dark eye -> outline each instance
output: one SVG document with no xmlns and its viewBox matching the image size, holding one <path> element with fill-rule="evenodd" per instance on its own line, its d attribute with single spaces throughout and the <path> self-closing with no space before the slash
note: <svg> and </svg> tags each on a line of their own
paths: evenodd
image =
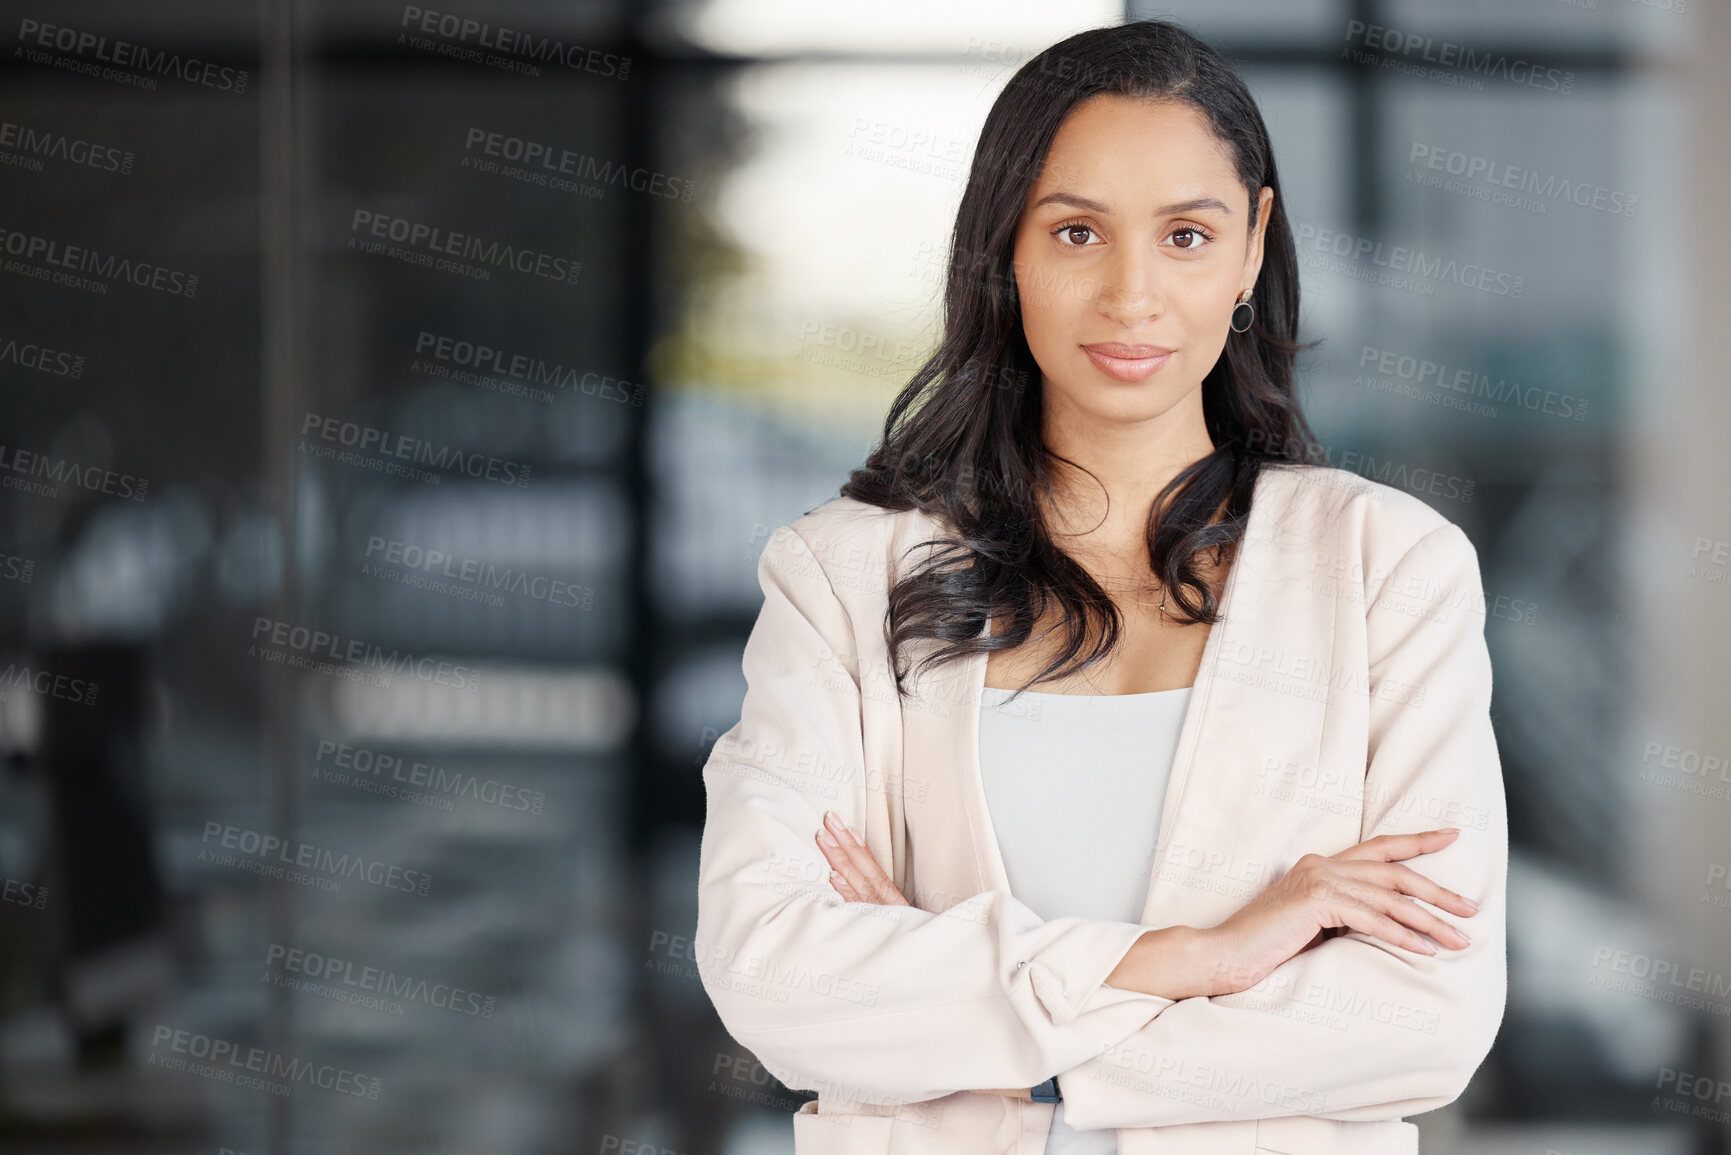
<svg viewBox="0 0 1731 1155">
<path fill-rule="evenodd" d="M 1205 246 L 1212 239 L 1205 231 L 1194 227 L 1186 226 L 1178 229 L 1171 235 L 1175 238 L 1185 236 L 1192 238 L 1191 242 L 1178 244 L 1177 247 L 1187 250 L 1197 250 Z"/>
<path fill-rule="evenodd" d="M 1051 235 L 1060 239 L 1062 247 L 1086 247 L 1091 244 L 1098 243 L 1096 234 L 1091 225 L 1084 222 L 1070 221 L 1059 225 L 1051 231 Z M 1078 234 L 1084 235 L 1090 239 L 1079 239 Z"/>
</svg>

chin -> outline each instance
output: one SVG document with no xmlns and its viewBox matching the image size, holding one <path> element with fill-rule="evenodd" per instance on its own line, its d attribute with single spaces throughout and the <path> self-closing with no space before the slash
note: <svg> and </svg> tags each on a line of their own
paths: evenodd
<svg viewBox="0 0 1731 1155">
<path fill-rule="evenodd" d="M 1156 385 L 1152 379 L 1139 382 L 1108 381 L 1088 389 L 1085 396 L 1074 396 L 1079 409 L 1098 419 L 1119 422 L 1140 422 L 1160 417 L 1173 407 L 1177 399 L 1169 390 Z"/>
<path fill-rule="evenodd" d="M 1150 375 L 1137 381 L 1124 381 L 1105 374 L 1086 361 L 1076 379 L 1084 383 L 1088 395 L 1092 397 L 1110 397 L 1116 399 L 1137 399 L 1138 404 L 1147 405 L 1157 398 L 1176 400 L 1189 390 L 1180 381 L 1181 367 L 1174 360 Z"/>
</svg>

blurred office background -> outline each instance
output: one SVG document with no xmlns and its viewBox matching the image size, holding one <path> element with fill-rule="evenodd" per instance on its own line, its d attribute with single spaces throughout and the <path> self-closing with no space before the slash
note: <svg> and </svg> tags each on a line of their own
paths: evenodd
<svg viewBox="0 0 1731 1155">
<path fill-rule="evenodd" d="M 36 3 L 15 5 L 0 58 L 0 672 L 0 1149 L 19 1152 L 788 1152 L 798 1102 L 719 1029 L 690 957 L 703 755 L 739 715 L 741 647 L 761 599 L 753 568 L 768 532 L 827 499 L 875 441 L 886 404 L 933 344 L 946 241 L 979 124 L 1004 79 L 1039 49 L 1083 27 L 1154 15 L 1177 18 L 1238 60 L 1269 121 L 1304 259 L 1304 403 L 1337 465 L 1448 479 L 1435 504 L 1476 542 L 1490 604 L 1496 718 L 1512 813 L 1511 995 L 1502 1038 L 1463 1099 L 1419 1119 L 1427 1152 L 1707 1153 L 1731 1150 L 1730 532 L 1725 334 L 1730 10 L 1718 0 L 1095 0 L 611 3 Z M 1491 271 L 1489 291 L 1447 275 L 1378 281 L 1395 246 Z M 1438 62 L 1446 44 L 1495 62 L 1484 71 Z M 418 450 L 467 466 L 403 472 Z"/>
</svg>

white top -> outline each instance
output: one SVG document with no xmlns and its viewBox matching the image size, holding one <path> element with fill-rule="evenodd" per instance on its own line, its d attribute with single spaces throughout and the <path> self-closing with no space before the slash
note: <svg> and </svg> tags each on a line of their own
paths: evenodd
<svg viewBox="0 0 1731 1155">
<path fill-rule="evenodd" d="M 1070 916 L 1139 923 L 1151 875 L 1163 800 L 1191 688 L 1123 695 L 1085 695 L 1021 692 L 983 687 L 979 741 L 981 769 L 990 815 L 1013 895 L 1045 919 Z M 1117 1155 L 1116 1133 L 1112 1129 L 1079 1131 L 1069 1128 L 1057 1103 L 1044 1155 Z"/>
</svg>

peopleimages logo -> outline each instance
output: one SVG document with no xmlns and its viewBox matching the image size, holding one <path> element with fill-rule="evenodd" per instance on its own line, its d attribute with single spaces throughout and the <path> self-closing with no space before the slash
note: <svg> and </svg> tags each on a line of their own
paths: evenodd
<svg viewBox="0 0 1731 1155">
<path fill-rule="evenodd" d="M 309 870 L 335 878 L 358 878 L 370 884 L 422 896 L 429 892 L 431 873 L 407 869 L 357 854 L 341 853 L 310 843 L 290 840 L 258 831 L 213 821 L 205 821 L 202 841 L 243 856 L 268 869 L 251 871 L 277 876 L 285 866 L 292 872 Z M 223 866 L 236 865 L 235 855 L 201 849 L 199 858 Z"/>
<path fill-rule="evenodd" d="M 415 338 L 415 354 L 430 363 L 417 362 L 415 368 L 429 375 L 478 384 L 490 375 L 506 378 L 527 386 L 545 385 L 637 407 L 642 407 L 645 390 L 643 385 L 547 360 L 532 354 L 504 349 L 481 342 L 449 337 L 421 330 Z"/>
<path fill-rule="evenodd" d="M 148 494 L 149 480 L 96 465 L 87 466 L 38 452 L 0 443 L 0 486 L 49 497 L 59 496 L 59 485 L 69 482 L 92 492 L 100 492 L 122 498 L 143 501 Z"/>
<path fill-rule="evenodd" d="M 472 268 L 485 274 L 484 266 L 504 268 L 558 282 L 576 284 L 582 267 L 580 261 L 403 218 L 356 208 L 351 219 L 351 246 L 439 269 L 462 272 Z M 384 241 L 394 242 L 407 249 L 385 249 Z M 461 261 L 476 262 L 474 266 L 457 267 Z M 439 257 L 453 258 L 442 262 Z"/>
<path fill-rule="evenodd" d="M 147 1064 L 172 1070 L 184 1070 L 219 1081 L 285 1095 L 297 1084 L 316 1086 L 326 1090 L 376 1100 L 382 1089 L 382 1079 L 328 1064 L 316 1064 L 282 1055 L 257 1046 L 242 1046 L 231 1041 L 158 1023 L 152 1034 L 153 1052 Z"/>
<path fill-rule="evenodd" d="M 562 191 L 574 191 L 586 187 L 577 182 L 590 182 L 598 193 L 609 185 L 655 197 L 690 203 L 696 190 L 693 182 L 642 167 L 634 168 L 558 145 L 476 127 L 467 128 L 462 166 L 484 172 L 503 172 L 531 184 L 542 185 Z"/>
<path fill-rule="evenodd" d="M 124 282 L 138 287 L 189 298 L 195 297 L 199 281 L 198 275 L 160 265 L 24 232 L 0 228 L 0 252 L 17 260 L 6 261 L 5 271 L 55 284 L 106 294 L 110 284 Z"/>
<path fill-rule="evenodd" d="M 22 341 L 12 337 L 0 337 L 0 364 L 10 364 L 51 375 L 79 379 L 82 375 L 86 359 L 83 355 L 50 348 L 36 342 Z"/>
<path fill-rule="evenodd" d="M 538 64 L 546 64 L 621 80 L 628 78 L 632 59 L 524 31 L 446 12 L 405 5 L 401 15 L 399 43 L 448 56 L 539 76 Z"/>
<path fill-rule="evenodd" d="M 10 903 L 36 910 L 41 910 L 45 908 L 50 888 L 34 883 L 0 876 L 0 902 Z"/>
<path fill-rule="evenodd" d="M 246 70 L 229 67 L 172 52 L 151 49 L 144 45 L 23 17 L 19 23 L 18 39 L 25 58 L 40 63 L 55 63 L 38 49 L 49 49 L 73 56 L 84 57 L 106 64 L 158 76 L 173 76 L 185 82 L 239 94 L 246 92 L 249 75 Z"/>
<path fill-rule="evenodd" d="M 21 686 L 43 696 L 82 705 L 95 704 L 100 687 L 98 683 L 53 672 L 45 669 L 33 669 L 27 664 L 8 663 L 0 672 L 0 687 L 8 690 Z"/>
<path fill-rule="evenodd" d="M 1467 288 L 1520 300 L 1524 292 L 1524 277 L 1473 262 L 1461 263 L 1450 257 L 1429 254 L 1415 247 L 1386 244 L 1379 240 L 1303 223 L 1295 228 L 1295 243 L 1301 263 L 1358 279 L 1393 284 L 1431 296 L 1435 282 L 1451 282 Z M 1341 261 L 1328 261 L 1329 256 Z"/>
<path fill-rule="evenodd" d="M 442 478 L 438 473 L 363 456 L 372 453 L 470 477 L 527 488 L 531 466 L 412 437 L 365 425 L 307 412 L 303 418 L 301 451 L 349 463 L 436 482 Z M 320 440 L 347 447 L 357 452 L 339 454 L 336 450 L 315 444 Z"/>
<path fill-rule="evenodd" d="M 1416 387 L 1430 387 L 1450 393 L 1457 393 L 1577 421 L 1584 420 L 1589 402 L 1574 395 L 1522 384 L 1500 377 L 1494 381 L 1485 373 L 1408 354 L 1364 345 L 1361 350 L 1358 368 L 1374 367 L 1376 372 L 1411 383 Z"/>
<path fill-rule="evenodd" d="M 321 739 L 316 746 L 314 776 L 319 777 L 397 783 L 439 795 L 447 795 L 538 815 L 542 813 L 546 797 L 544 792 L 525 788 L 429 763 L 363 747 Z"/>
<path fill-rule="evenodd" d="M 6 120 L 0 122 L 0 149 L 13 151 L 18 158 L 3 163 L 17 163 L 19 159 L 32 162 L 24 167 L 40 172 L 42 158 L 59 160 L 71 164 L 124 175 L 131 174 L 135 155 L 129 150 L 72 137 L 56 131 Z"/>
<path fill-rule="evenodd" d="M 1361 41 L 1366 48 L 1392 54 L 1384 63 L 1404 66 L 1399 71 L 1422 71 L 1407 58 L 1417 54 L 1419 64 L 1435 65 L 1477 78 L 1499 78 L 1511 83 L 1566 94 L 1572 93 L 1575 74 L 1571 71 L 1543 66 L 1499 52 L 1484 51 L 1456 42 L 1349 19 L 1344 40 Z"/>
<path fill-rule="evenodd" d="M 1532 194 L 1539 212 L 1547 211 L 1549 203 L 1560 200 L 1581 207 L 1616 215 L 1636 216 L 1639 197 L 1584 181 L 1572 180 L 1489 158 L 1414 141 L 1409 152 L 1409 165 L 1458 177 L 1476 186 L 1474 194 L 1500 195 L 1505 190 Z M 1518 207 L 1529 207 L 1521 198 L 1502 201 Z"/>
<path fill-rule="evenodd" d="M 396 580 L 412 586 L 431 582 L 425 587 L 450 596 L 469 596 L 473 601 L 499 590 L 555 605 L 590 610 L 593 606 L 595 589 L 511 567 L 500 567 L 483 560 L 449 553 L 375 535 L 368 538 L 365 555 L 369 560 L 362 570 L 363 575 Z M 489 604 L 503 605 L 503 601 L 495 597 Z"/>
<path fill-rule="evenodd" d="M 397 650 L 285 621 L 258 616 L 252 629 L 253 646 L 248 651 L 248 657 L 261 656 L 260 650 L 272 646 L 285 647 L 299 654 L 390 674 L 405 674 L 428 683 L 472 691 L 479 689 L 479 670 L 429 656 L 417 657 L 413 652 Z"/>
<path fill-rule="evenodd" d="M 333 986 L 337 990 L 413 1002 L 467 1016 L 492 1019 L 496 1003 L 495 997 L 445 983 L 433 982 L 373 966 L 357 965 L 350 961 L 272 942 L 267 949 L 266 965 L 281 973 L 277 984 L 317 994 L 326 993 L 311 988 L 318 985 Z"/>
</svg>

